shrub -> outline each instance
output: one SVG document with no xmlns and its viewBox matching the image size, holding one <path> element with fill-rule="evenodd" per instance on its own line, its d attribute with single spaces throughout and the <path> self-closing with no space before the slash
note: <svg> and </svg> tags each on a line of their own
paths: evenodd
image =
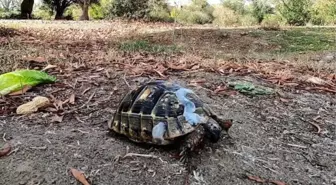
<svg viewBox="0 0 336 185">
<path fill-rule="evenodd" d="M 268 30 L 279 30 L 281 25 L 282 25 L 283 19 L 282 21 L 281 17 L 275 14 L 266 14 L 263 21 L 262 20 L 261 26 L 263 29 Z"/>
<path fill-rule="evenodd" d="M 0 18 L 3 19 L 7 19 L 20 18 L 21 14 L 20 11 L 15 9 L 15 10 L 8 11 L 2 10 L 0 8 Z"/>
<path fill-rule="evenodd" d="M 105 17 L 103 10 L 103 7 L 99 4 L 93 3 L 95 4 L 91 4 L 89 8 L 89 17 L 96 20 L 102 19 L 106 18 Z"/>
<path fill-rule="evenodd" d="M 336 24 L 336 1 L 332 0 L 317 0 L 313 6 L 312 9 L 312 15 L 311 22 L 316 25 L 331 25 Z"/>
<path fill-rule="evenodd" d="M 239 20 L 240 16 L 233 10 L 229 8 L 221 6 L 216 6 L 213 12 L 213 15 L 214 19 L 213 23 L 220 26 L 230 26 L 239 25 Z"/>
<path fill-rule="evenodd" d="M 153 21 L 164 21 L 169 22 L 173 21 L 173 19 L 170 15 L 170 13 L 167 4 L 163 1 L 153 1 L 155 2 L 150 1 L 149 4 L 149 18 Z"/>
<path fill-rule="evenodd" d="M 73 4 L 68 7 L 66 9 L 64 13 L 64 17 L 70 17 L 74 20 L 79 20 L 80 17 L 82 13 L 82 9 L 81 8 L 78 4 Z"/>
<path fill-rule="evenodd" d="M 100 0 L 98 5 L 100 5 L 100 10 L 104 18 L 104 19 L 113 18 L 112 9 L 114 1 L 115 0 Z M 93 14 L 90 15 L 93 17 Z"/>
<path fill-rule="evenodd" d="M 245 15 L 241 16 L 239 21 L 241 26 L 251 26 L 256 25 L 258 24 L 258 20 L 254 17 L 250 15 Z"/>
<path fill-rule="evenodd" d="M 54 18 L 54 15 L 51 9 L 46 5 L 43 5 L 39 7 L 35 10 L 33 12 L 34 17 L 39 18 L 37 19 L 50 20 Z"/>
<path fill-rule="evenodd" d="M 176 19 L 178 22 L 192 24 L 202 24 L 211 23 L 212 21 L 212 17 L 208 14 L 204 12 L 200 11 L 194 11 L 185 9 L 181 9 L 183 10 L 177 11 Z"/>
<path fill-rule="evenodd" d="M 148 0 L 136 0 L 138 1 L 130 0 L 115 0 L 112 6 L 112 7 L 111 11 L 113 15 L 120 17 L 125 17 L 131 19 L 140 19 L 147 18 L 147 16 L 149 12 L 148 4 Z"/>
<path fill-rule="evenodd" d="M 286 22 L 290 25 L 299 26 L 303 26 L 308 22 L 310 21 L 311 17 L 311 13 L 312 1 L 310 0 L 283 0 L 284 2 L 285 3 L 280 3 L 277 8 L 278 10 L 281 14 L 286 20 Z"/>
</svg>

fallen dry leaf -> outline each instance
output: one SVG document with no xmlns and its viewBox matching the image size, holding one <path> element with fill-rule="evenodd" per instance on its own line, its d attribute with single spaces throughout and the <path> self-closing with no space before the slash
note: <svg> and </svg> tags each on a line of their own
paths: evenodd
<svg viewBox="0 0 336 185">
<path fill-rule="evenodd" d="M 0 150 L 0 157 L 5 156 L 11 151 L 11 147 L 10 144 L 6 143 Z"/>
<path fill-rule="evenodd" d="M 279 98 L 281 102 L 287 103 L 291 100 L 283 98 Z"/>
<path fill-rule="evenodd" d="M 51 119 L 51 122 L 56 122 L 61 123 L 63 120 L 63 116 L 59 116 L 55 114 Z"/>
<path fill-rule="evenodd" d="M 167 68 L 175 70 L 181 70 L 188 71 L 189 70 L 187 65 L 186 64 L 177 66 L 177 65 L 171 63 L 167 63 Z"/>
<path fill-rule="evenodd" d="M 220 92 L 228 90 L 227 87 L 223 86 L 225 87 L 221 86 L 218 86 L 213 92 L 213 93 L 218 94 Z"/>
<path fill-rule="evenodd" d="M 75 100 L 75 94 L 71 94 L 70 99 L 69 97 L 69 102 L 70 104 L 74 104 Z"/>
<path fill-rule="evenodd" d="M 54 100 L 54 104 L 53 102 L 54 107 L 58 110 L 63 110 L 63 106 L 64 102 L 59 100 Z"/>
<path fill-rule="evenodd" d="M 274 180 L 270 180 L 272 181 L 268 181 L 276 185 L 287 185 L 283 182 Z"/>
<path fill-rule="evenodd" d="M 306 82 L 307 82 L 319 85 L 323 85 L 327 83 L 322 79 L 317 77 L 312 76 L 308 78 L 307 77 Z"/>
<path fill-rule="evenodd" d="M 72 168 L 71 167 L 71 172 L 74 177 L 80 182 L 84 185 L 90 185 L 88 181 L 86 179 L 85 175 L 81 172 L 76 169 Z"/>
<path fill-rule="evenodd" d="M 32 88 L 32 86 L 26 85 L 21 89 L 21 90 L 13 92 L 9 94 L 11 96 L 20 95 L 25 93 Z"/>
<path fill-rule="evenodd" d="M 248 176 L 247 175 L 248 179 L 261 183 L 267 182 L 266 181 L 260 178 L 261 177 L 253 176 Z"/>
</svg>

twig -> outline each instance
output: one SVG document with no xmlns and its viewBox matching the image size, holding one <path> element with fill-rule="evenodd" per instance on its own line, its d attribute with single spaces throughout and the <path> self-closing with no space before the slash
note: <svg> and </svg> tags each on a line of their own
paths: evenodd
<svg viewBox="0 0 336 185">
<path fill-rule="evenodd" d="M 80 120 L 81 119 L 77 116 L 75 116 L 76 120 L 82 123 L 86 123 L 84 121 Z"/>
<path fill-rule="evenodd" d="M 130 90 L 131 88 L 131 87 L 127 81 L 126 78 L 126 72 L 123 77 L 123 79 L 125 83 L 129 88 Z"/>
<path fill-rule="evenodd" d="M 83 95 L 92 88 L 90 87 L 89 87 L 83 91 L 82 94 Z"/>
<path fill-rule="evenodd" d="M 6 133 L 4 133 L 2 139 L 3 137 L 4 142 L 7 142 L 6 137 Z"/>
<path fill-rule="evenodd" d="M 307 122 L 309 123 L 315 127 L 317 128 L 317 132 L 318 134 L 322 131 L 321 130 L 320 126 L 316 123 L 312 122 Z"/>
<path fill-rule="evenodd" d="M 307 149 L 308 147 L 300 145 L 292 144 L 286 144 L 286 145 L 299 148 Z"/>
<path fill-rule="evenodd" d="M 317 128 L 317 132 L 318 134 L 322 131 L 321 130 L 320 126 L 316 123 L 308 121 L 302 118 L 300 118 L 303 122 L 307 122 L 312 125 L 316 128 Z M 316 121 L 317 117 L 312 119 L 316 122 L 318 121 Z"/>
<path fill-rule="evenodd" d="M 89 98 L 86 103 L 84 103 L 81 107 L 77 108 L 80 109 L 87 105 L 92 99 L 94 96 L 96 92 L 97 91 L 94 91 Z"/>
<path fill-rule="evenodd" d="M 47 149 L 47 146 L 44 146 L 40 147 L 29 147 L 32 149 L 43 150 Z"/>
<path fill-rule="evenodd" d="M 87 102 L 84 103 L 84 104 L 77 108 L 72 109 L 72 110 L 61 113 L 61 115 L 69 114 L 74 112 L 86 106 L 92 99 L 96 92 L 95 90 L 91 95 L 87 101 Z"/>
<path fill-rule="evenodd" d="M 158 156 L 146 154 L 131 153 L 127 153 L 124 157 L 123 155 L 123 158 L 136 156 L 137 157 L 153 158 L 160 158 Z"/>
<path fill-rule="evenodd" d="M 89 132 L 83 131 L 79 129 L 74 129 L 71 131 L 76 131 L 80 132 L 84 134 L 89 134 Z"/>
</svg>

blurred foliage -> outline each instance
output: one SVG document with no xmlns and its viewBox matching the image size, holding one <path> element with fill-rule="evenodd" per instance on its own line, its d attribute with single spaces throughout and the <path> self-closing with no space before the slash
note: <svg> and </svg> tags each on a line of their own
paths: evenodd
<svg viewBox="0 0 336 185">
<path fill-rule="evenodd" d="M 118 17 L 123 17 L 131 19 L 140 19 L 147 18 L 149 11 L 148 0 L 136 0 L 138 1 L 130 0 L 115 0 L 112 6 L 112 14 Z"/>
<path fill-rule="evenodd" d="M 48 20 L 52 20 L 54 17 L 55 16 L 52 10 L 45 4 L 42 5 L 35 9 L 34 13 L 33 11 L 33 16 L 38 19 Z"/>
<path fill-rule="evenodd" d="M 313 6 L 312 9 L 312 16 L 311 21 L 313 24 L 320 25 L 332 25 L 336 24 L 336 0 L 317 0 Z"/>
<path fill-rule="evenodd" d="M 252 10 L 251 14 L 256 18 L 259 24 L 262 22 L 265 17 L 266 14 L 270 14 L 273 13 L 273 9 L 267 0 L 254 0 L 252 3 Z"/>
<path fill-rule="evenodd" d="M 150 0 L 149 3 L 149 16 L 150 20 L 155 21 L 160 21 L 171 22 L 173 21 L 173 17 L 170 16 L 170 13 L 168 5 L 164 0 Z"/>
<path fill-rule="evenodd" d="M 55 12 L 55 19 L 62 19 L 64 18 L 69 19 L 69 16 L 64 16 L 65 11 L 69 6 L 73 4 L 73 1 L 71 0 L 43 0 L 43 5 L 47 6 L 53 12 Z M 71 20 L 71 17 L 70 18 Z"/>
<path fill-rule="evenodd" d="M 277 7 L 282 16 L 284 17 L 289 25 L 303 26 L 304 25 L 310 21 L 311 15 L 310 13 L 312 5 L 312 0 L 280 0 Z"/>
<path fill-rule="evenodd" d="M 90 18 L 93 19 L 97 20 L 104 19 L 105 15 L 104 17 L 103 5 L 102 7 L 101 5 L 97 3 L 92 3 L 94 4 L 90 4 L 92 5 L 90 6 L 88 11 L 89 15 Z"/>
<path fill-rule="evenodd" d="M 81 7 L 77 4 L 73 4 L 71 5 L 65 9 L 64 16 L 64 17 L 68 17 L 74 20 L 79 20 L 81 15 L 82 15 L 82 11 Z"/>
<path fill-rule="evenodd" d="M 282 21 L 281 17 L 273 14 L 267 14 L 266 16 L 265 14 L 263 21 L 261 23 L 261 27 L 266 30 L 279 30 L 281 25 Z"/>
<path fill-rule="evenodd" d="M 245 0 L 224 0 L 222 4 L 223 6 L 232 10 L 236 13 L 242 15 L 247 13 L 245 6 Z"/>
<path fill-rule="evenodd" d="M 21 14 L 19 9 L 8 10 L 0 9 L 0 19 L 15 19 L 20 18 Z"/>
<path fill-rule="evenodd" d="M 182 23 L 197 24 L 201 24 L 212 23 L 213 19 L 214 19 L 213 14 L 214 9 L 213 6 L 209 5 L 206 0 L 192 0 L 191 4 L 187 6 L 185 6 L 180 9 L 174 9 L 174 13 L 177 21 Z"/>
<path fill-rule="evenodd" d="M 213 13 L 214 19 L 213 23 L 220 26 L 230 26 L 239 25 L 240 19 L 239 14 L 236 14 L 235 11 L 229 8 L 222 6 L 216 6 Z"/>
</svg>

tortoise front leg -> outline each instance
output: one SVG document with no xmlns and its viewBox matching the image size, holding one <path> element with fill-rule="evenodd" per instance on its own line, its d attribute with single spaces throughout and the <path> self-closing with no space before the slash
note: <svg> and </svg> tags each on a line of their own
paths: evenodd
<svg viewBox="0 0 336 185">
<path fill-rule="evenodd" d="M 203 126 L 202 125 L 198 125 L 193 132 L 186 136 L 186 137 L 183 141 L 180 148 L 180 154 L 179 152 L 180 161 L 183 163 L 187 163 L 188 161 L 189 155 L 190 157 L 191 152 L 195 151 L 196 148 L 201 145 L 204 139 L 205 134 L 205 130 Z"/>
</svg>

